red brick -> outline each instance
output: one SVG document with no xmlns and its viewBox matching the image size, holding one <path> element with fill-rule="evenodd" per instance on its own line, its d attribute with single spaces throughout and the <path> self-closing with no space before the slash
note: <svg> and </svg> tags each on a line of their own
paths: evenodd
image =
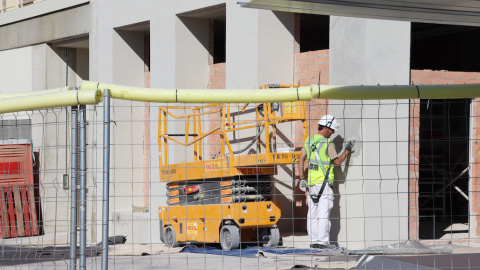
<svg viewBox="0 0 480 270">
<path fill-rule="evenodd" d="M 465 79 L 474 79 L 475 77 L 475 73 L 473 72 L 461 72 L 460 77 L 460 78 Z"/>
<path fill-rule="evenodd" d="M 215 81 L 225 81 L 226 77 L 225 75 L 216 75 L 212 77 L 212 80 Z"/>
<path fill-rule="evenodd" d="M 303 59 L 307 58 L 307 53 L 300 53 L 296 54 L 297 59 Z"/>
<path fill-rule="evenodd" d="M 322 50 L 316 51 L 319 53 L 316 55 L 321 56 L 328 56 L 329 54 L 329 50 L 327 49 L 326 50 Z"/>
<path fill-rule="evenodd" d="M 305 72 L 304 74 L 304 78 L 313 78 L 318 76 L 318 73 L 316 72 Z"/>
<path fill-rule="evenodd" d="M 416 85 L 420 85 L 421 83 L 421 79 L 423 78 L 419 77 L 412 77 L 411 80 L 411 84 Z"/>
<path fill-rule="evenodd" d="M 307 52 L 307 58 L 316 58 L 318 54 L 317 51 L 309 51 L 311 52 Z"/>
<path fill-rule="evenodd" d="M 322 78 L 325 77 L 327 77 L 328 79 L 329 75 L 329 69 L 322 69 L 320 74 Z"/>
<path fill-rule="evenodd" d="M 310 65 L 314 64 L 314 60 L 312 59 L 305 59 L 304 61 L 304 65 Z"/>
<path fill-rule="evenodd" d="M 305 65 L 301 66 L 297 66 L 296 71 L 297 72 L 304 72 L 309 70 L 309 66 Z"/>
<path fill-rule="evenodd" d="M 302 79 L 298 81 L 300 82 L 299 83 L 303 85 L 310 85 L 310 80 L 308 79 Z"/>
<path fill-rule="evenodd" d="M 329 78 L 321 78 L 320 80 L 320 84 L 323 85 L 329 85 Z"/>
<path fill-rule="evenodd" d="M 437 80 L 437 84 L 442 85 L 453 84 L 453 79 L 448 79 L 440 78 Z"/>
<path fill-rule="evenodd" d="M 460 77 L 460 72 L 456 72 L 446 71 L 444 75 L 444 78 L 453 79 L 461 78 Z"/>
<path fill-rule="evenodd" d="M 313 65 L 309 65 L 308 68 L 309 71 L 319 71 L 320 69 L 318 65 L 312 64 Z"/>
<path fill-rule="evenodd" d="M 428 77 L 433 78 L 444 78 L 444 71 L 429 71 L 428 73 Z"/>
<path fill-rule="evenodd" d="M 411 77 L 428 77 L 428 70 L 411 70 Z"/>
<path fill-rule="evenodd" d="M 454 79 L 454 84 L 469 84 L 471 80 L 467 79 Z"/>
<path fill-rule="evenodd" d="M 316 65 L 320 64 L 323 64 L 324 63 L 324 59 L 326 58 L 320 57 L 314 59 L 314 64 L 318 64 Z"/>
<path fill-rule="evenodd" d="M 437 80 L 436 78 L 425 78 L 425 77 L 421 79 L 421 84 L 428 85 L 435 85 Z"/>
<path fill-rule="evenodd" d="M 324 59 L 324 63 L 329 63 L 329 57 L 325 57 Z"/>
</svg>

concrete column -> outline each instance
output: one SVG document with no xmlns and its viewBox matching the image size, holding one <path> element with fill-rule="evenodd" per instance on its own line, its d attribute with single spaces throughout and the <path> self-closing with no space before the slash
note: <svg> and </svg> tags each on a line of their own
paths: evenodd
<svg viewBox="0 0 480 270">
<path fill-rule="evenodd" d="M 294 33 L 294 14 L 290 13 L 276 12 L 262 10 L 248 9 L 240 8 L 235 2 L 227 3 L 226 54 L 227 63 L 226 66 L 227 71 L 226 84 L 227 88 L 247 88 L 257 87 L 262 84 L 271 83 L 293 83 L 293 77 Z"/>
<path fill-rule="evenodd" d="M 356 150 L 341 168 L 336 168 L 337 192 L 335 207 L 332 211 L 332 239 L 337 238 L 340 245 L 350 248 L 364 248 L 375 245 L 381 245 L 398 241 L 408 240 L 408 121 L 409 110 L 408 100 L 391 100 L 387 101 L 329 101 L 329 113 L 335 115 L 342 123 L 340 130 L 336 132 L 334 140 L 338 149 L 342 149 L 344 140 L 354 136 L 357 140 Z M 330 85 L 346 85 L 409 84 L 410 62 L 410 22 L 404 22 L 338 17 L 332 16 L 330 20 Z"/>
<path fill-rule="evenodd" d="M 166 10 L 150 21 L 150 81 L 152 88 L 175 88 L 176 75 L 175 70 L 176 65 L 175 56 L 175 46 L 176 42 L 175 35 L 175 21 L 178 17 L 172 12 L 168 12 L 168 7 L 164 6 L 165 2 L 161 1 L 158 4 L 163 6 L 158 8 L 159 11 Z M 167 206 L 166 199 L 166 184 L 160 182 L 159 169 L 158 132 L 158 115 L 159 111 L 158 106 L 167 104 L 150 103 L 151 120 L 150 123 L 150 143 L 151 147 L 150 164 L 150 180 L 151 178 L 150 201 L 151 211 L 149 211 L 150 229 L 149 234 L 151 242 L 156 243 L 160 242 L 160 232 L 158 212 L 158 206 Z M 174 152 L 171 156 L 174 157 Z"/>
</svg>

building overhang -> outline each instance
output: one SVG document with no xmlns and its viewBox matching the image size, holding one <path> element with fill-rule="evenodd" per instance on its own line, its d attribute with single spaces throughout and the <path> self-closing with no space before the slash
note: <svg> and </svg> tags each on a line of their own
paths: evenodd
<svg viewBox="0 0 480 270">
<path fill-rule="evenodd" d="M 353 17 L 390 20 L 431 23 L 480 26 L 480 1 L 472 0 L 453 1 L 449 0 L 361 0 L 340 1 L 328 0 L 249 0 L 251 1 L 238 3 L 243 7 L 288 12 Z"/>
</svg>

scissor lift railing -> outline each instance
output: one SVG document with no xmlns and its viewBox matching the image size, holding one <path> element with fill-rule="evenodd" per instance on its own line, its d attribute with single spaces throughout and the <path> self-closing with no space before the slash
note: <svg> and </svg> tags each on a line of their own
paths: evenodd
<svg viewBox="0 0 480 270">
<path fill-rule="evenodd" d="M 276 103 L 272 104 L 268 103 L 259 104 L 255 105 L 255 120 L 234 121 L 232 115 L 232 106 L 228 104 L 210 104 L 202 106 L 174 106 L 160 107 L 159 120 L 159 138 L 160 168 L 161 182 L 193 180 L 226 177 L 242 174 L 242 167 L 256 168 L 260 167 L 273 169 L 272 165 L 291 164 L 298 156 L 300 152 L 276 153 L 277 142 L 276 137 L 278 124 L 295 121 L 303 121 L 304 139 L 306 139 L 307 129 L 305 102 L 296 102 Z M 242 155 L 236 154 L 228 137 L 228 133 L 249 129 L 263 129 L 263 136 L 258 136 L 256 140 L 257 151 L 255 155 Z M 186 147 L 193 145 L 194 161 L 185 163 L 168 164 L 168 140 Z M 205 158 L 202 140 L 214 135 L 220 135 L 221 141 L 221 150 L 216 158 Z M 185 119 L 185 134 L 169 134 L 167 126 L 170 117 L 175 120 Z M 220 122 L 219 126 L 203 132 L 202 119 L 216 113 L 220 114 Z M 245 112 L 250 104 L 234 104 L 240 113 Z M 189 111 L 188 114 L 179 115 L 173 114 L 175 110 Z M 284 87 L 297 87 L 294 85 L 276 85 Z M 175 139 L 179 136 L 183 136 L 184 140 Z M 265 146 L 262 150 L 262 141 Z M 273 133 L 271 137 L 269 132 Z"/>
</svg>

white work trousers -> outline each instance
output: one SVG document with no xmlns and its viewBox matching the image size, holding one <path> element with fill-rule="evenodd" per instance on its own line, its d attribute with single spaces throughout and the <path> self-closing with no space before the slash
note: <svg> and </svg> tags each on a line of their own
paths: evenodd
<svg viewBox="0 0 480 270">
<path fill-rule="evenodd" d="M 311 198 L 310 194 L 317 194 L 321 189 L 322 184 L 317 184 L 309 187 L 308 205 L 307 226 L 307 231 L 309 236 L 309 240 L 310 244 L 318 244 L 325 245 L 329 244 L 329 240 L 330 228 L 331 224 L 329 218 L 330 214 L 330 210 L 332 209 L 334 200 L 333 191 L 327 183 L 318 203 L 314 203 Z"/>
</svg>

